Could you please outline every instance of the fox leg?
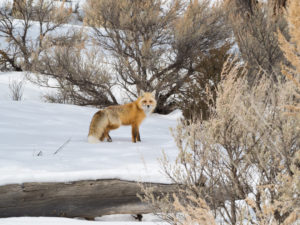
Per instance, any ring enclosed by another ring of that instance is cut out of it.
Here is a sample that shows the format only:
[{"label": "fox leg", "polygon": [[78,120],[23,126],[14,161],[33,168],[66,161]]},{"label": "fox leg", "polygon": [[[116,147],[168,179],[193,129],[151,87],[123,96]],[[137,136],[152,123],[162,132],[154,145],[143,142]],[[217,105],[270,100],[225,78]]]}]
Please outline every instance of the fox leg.
[{"label": "fox leg", "polygon": [[104,134],[104,132],[106,128],[108,125],[108,121],[107,114],[105,111],[101,110],[94,114],[94,115],[90,124],[89,132],[88,137],[88,142],[92,143],[96,143],[100,141],[103,141],[105,137]]},{"label": "fox leg", "polygon": [[137,141],[141,142],[140,134],[139,129],[138,127],[137,129]]},{"label": "fox leg", "polygon": [[133,126],[132,124],[132,142],[135,143],[136,143],[138,134],[138,126],[134,124]]},{"label": "fox leg", "polygon": [[102,141],[104,141],[106,137],[105,134],[103,134],[100,139],[100,141],[104,142]]},{"label": "fox leg", "polygon": [[136,141],[140,141],[139,142],[141,141],[139,129],[139,126],[135,124],[133,124],[132,127],[132,142],[136,143]]},{"label": "fox leg", "polygon": [[108,142],[112,142],[112,138],[110,136],[108,132],[107,135],[107,140]]},{"label": "fox leg", "polygon": [[104,141],[105,135],[103,133],[102,136],[99,138],[101,142]]},{"label": "fox leg", "polygon": [[106,128],[101,138],[103,138],[104,141],[105,137],[108,142],[112,142],[112,140],[109,134],[110,129],[108,128]]}]

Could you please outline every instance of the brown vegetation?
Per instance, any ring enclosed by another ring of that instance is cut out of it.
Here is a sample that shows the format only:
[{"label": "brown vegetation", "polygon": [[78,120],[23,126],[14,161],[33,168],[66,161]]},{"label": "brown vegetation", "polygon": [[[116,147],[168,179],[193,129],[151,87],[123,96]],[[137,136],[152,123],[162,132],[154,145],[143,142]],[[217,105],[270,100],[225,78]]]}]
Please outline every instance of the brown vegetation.
[{"label": "brown vegetation", "polygon": [[54,102],[67,103],[79,105],[96,105],[102,107],[118,103],[112,92],[112,88],[115,84],[115,78],[111,75],[103,62],[102,55],[100,54],[98,49],[88,51],[84,45],[86,38],[82,31],[70,33],[62,37],[55,38],[51,38],[41,56],[35,58],[35,63],[33,69],[36,73],[35,79],[30,79],[34,82],[46,87],[57,88],[57,94],[45,96],[47,101]]},{"label": "brown vegetation", "polygon": [[299,105],[300,97],[300,59],[299,55],[300,49],[300,29],[299,31],[300,23],[299,16],[300,4],[299,2],[293,1],[288,9],[286,17],[289,29],[289,33],[291,37],[290,41],[287,40],[281,32],[278,32],[280,46],[283,52],[285,57],[291,65],[289,66],[282,65],[282,74],[286,76],[290,80],[292,81],[297,88],[295,92],[290,94],[293,94],[296,99],[298,104],[285,106],[295,115],[300,116],[300,103]]},{"label": "brown vegetation", "polygon": [[273,79],[276,78],[276,73],[280,72],[280,64],[283,60],[283,53],[279,47],[276,33],[279,28],[285,35],[286,31],[286,24],[284,18],[279,15],[274,15],[268,12],[272,9],[267,4],[254,1],[234,0],[236,1],[227,1],[228,19],[234,33],[234,36],[237,43],[243,59],[248,64],[249,78],[250,81],[256,79],[249,74],[257,74],[259,70],[264,70],[269,76],[273,76]]},{"label": "brown vegetation", "polygon": [[[300,64],[299,54],[300,34],[298,29],[300,4],[294,1],[288,10],[287,17],[291,39],[289,40],[279,33],[280,48],[291,66],[286,66],[285,60],[281,59],[282,67],[282,73],[273,73],[271,77],[266,70],[257,70],[255,74],[247,70],[248,66],[235,59],[229,59],[222,69],[222,80],[218,87],[215,107],[207,121],[200,120],[196,123],[180,123],[174,133],[175,139],[178,145],[179,153],[175,163],[170,163],[166,157],[161,161],[165,172],[173,182],[177,183],[180,191],[175,197],[171,198],[167,195],[159,198],[154,198],[149,191],[146,196],[146,200],[152,202],[155,207],[161,210],[163,218],[173,224],[200,224],[211,223],[211,215],[221,223],[230,224],[290,224],[297,224],[300,219],[300,178],[300,149],[299,84]],[[249,85],[248,78],[249,74],[255,77]],[[198,220],[195,214],[195,210],[200,210]],[[219,188],[222,192],[216,195],[214,191]],[[203,221],[203,214],[207,215],[207,220]],[[211,208],[211,213],[206,204]]]},{"label": "brown vegetation", "polygon": [[229,51],[232,46],[229,42],[220,47],[212,49],[208,51],[207,55],[202,56],[199,60],[199,62],[196,62],[195,71],[194,75],[189,77],[185,85],[187,87],[179,92],[179,98],[177,103],[178,107],[182,112],[185,119],[189,120],[194,122],[199,119],[203,119],[205,120],[209,118],[210,112],[211,107],[215,105],[216,95],[218,85],[221,80],[221,73],[223,65],[229,56],[230,55]]},{"label": "brown vegetation", "polygon": [[[247,220],[251,224],[267,224],[273,220],[273,224],[280,224],[292,217],[294,222],[299,217],[299,163],[300,135],[299,126],[300,120],[286,114],[284,108],[285,104],[291,104],[296,100],[288,94],[295,90],[290,83],[281,83],[275,82],[267,76],[261,74],[261,78],[253,87],[249,87],[245,78],[237,78],[238,67],[233,65],[220,85],[217,95],[215,111],[207,121],[201,121],[188,125],[184,123],[178,126],[174,133],[179,151],[178,157],[175,164],[168,162],[167,157],[163,159],[163,169],[172,181],[178,184],[181,191],[177,198],[187,208],[195,204],[185,197],[205,199],[215,215],[221,217],[226,224],[236,224]],[[166,212],[168,220],[177,225],[178,215],[173,205],[173,201],[168,198],[154,199],[155,204],[163,208],[167,208]],[[215,194],[216,189],[221,190],[221,193]],[[188,210],[186,216],[192,216]],[[248,200],[242,204],[241,199]]]},{"label": "brown vegetation", "polygon": [[[35,4],[33,0],[21,0],[19,1],[14,1],[12,6],[8,4],[0,10],[0,36],[5,38],[7,42],[5,48],[0,50],[0,63],[2,64],[2,68],[11,68],[14,70],[19,71],[30,70],[32,65],[32,57],[33,53],[39,55],[43,48],[43,45],[48,33],[56,29],[69,20],[70,12],[61,7],[56,7],[53,0],[49,1],[43,0],[38,0]],[[37,21],[39,24],[39,37],[36,39],[29,36],[29,30],[33,25],[33,21]],[[16,18],[21,19],[18,25]],[[12,16],[10,13],[12,7]]]},{"label": "brown vegetation", "polygon": [[118,84],[124,89],[130,98],[135,98],[140,90],[144,90],[149,91],[156,90],[158,102],[156,111],[160,113],[166,113],[172,111],[175,106],[175,101],[174,97],[185,87],[186,82],[195,72],[194,62],[199,60],[211,48],[217,45],[227,34],[222,17],[221,7],[217,6],[213,7],[209,7],[209,1],[192,1],[185,7],[184,1],[178,0],[167,3],[161,0],[157,1],[142,1],[136,0],[132,1],[126,0],[119,1],[107,0],[89,0],[86,9],[86,21],[94,30],[93,41],[109,52],[113,57],[112,64],[118,80]]}]

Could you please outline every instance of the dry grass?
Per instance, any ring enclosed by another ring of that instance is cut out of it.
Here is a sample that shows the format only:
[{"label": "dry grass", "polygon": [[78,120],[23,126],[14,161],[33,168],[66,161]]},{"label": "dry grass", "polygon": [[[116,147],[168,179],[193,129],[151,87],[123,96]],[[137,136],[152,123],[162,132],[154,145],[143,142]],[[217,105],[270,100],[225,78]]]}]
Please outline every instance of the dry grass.
[{"label": "dry grass", "polygon": [[[286,15],[289,26],[291,39],[288,41],[279,33],[280,46],[290,64],[282,65],[282,74],[269,75],[266,70],[259,70],[255,77],[260,77],[254,80],[250,87],[246,77],[248,73],[247,66],[234,59],[229,59],[223,68],[222,79],[217,91],[216,107],[212,109],[212,114],[208,120],[195,123],[182,123],[173,131],[179,152],[175,163],[169,162],[166,156],[162,159],[163,169],[173,182],[178,184],[179,192],[172,198],[151,198],[155,205],[167,210],[160,210],[171,224],[204,224],[208,221],[213,224],[213,219],[222,218],[222,223],[229,224],[285,225],[298,224],[300,219],[300,146],[299,87],[300,66],[299,53],[300,37],[299,32],[299,19],[300,3],[292,1]],[[207,220],[203,221],[204,214]]]},{"label": "dry grass", "polygon": [[299,54],[300,50],[300,29],[299,31],[300,23],[300,18],[299,14],[300,6],[300,1],[290,1],[289,6],[286,13],[286,17],[289,29],[289,33],[291,37],[289,42],[279,30],[278,33],[278,37],[280,45],[285,57],[290,64],[290,66],[282,65],[282,73],[296,86],[296,90],[292,94],[297,99],[297,103],[294,105],[288,105],[284,107],[289,111],[291,115],[300,116],[300,103],[299,105],[300,97],[300,58]]}]

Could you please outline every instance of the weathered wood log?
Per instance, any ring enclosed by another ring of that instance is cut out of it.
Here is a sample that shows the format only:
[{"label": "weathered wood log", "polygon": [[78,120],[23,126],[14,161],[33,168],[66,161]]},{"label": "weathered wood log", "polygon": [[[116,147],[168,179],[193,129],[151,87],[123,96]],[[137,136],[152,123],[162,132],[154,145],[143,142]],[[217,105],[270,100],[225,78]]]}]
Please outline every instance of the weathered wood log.
[{"label": "weathered wood log", "polygon": [[[33,183],[15,184],[0,186],[0,217],[33,216],[55,216],[92,218],[99,216],[113,214],[138,214],[151,213],[151,207],[145,203],[142,203],[136,194],[142,194],[139,184],[136,182],[125,181],[116,179],[108,179],[106,180],[89,180],[64,183]],[[174,185],[169,185],[153,183],[146,183],[155,188],[155,192],[160,193],[172,192],[176,189]]]}]

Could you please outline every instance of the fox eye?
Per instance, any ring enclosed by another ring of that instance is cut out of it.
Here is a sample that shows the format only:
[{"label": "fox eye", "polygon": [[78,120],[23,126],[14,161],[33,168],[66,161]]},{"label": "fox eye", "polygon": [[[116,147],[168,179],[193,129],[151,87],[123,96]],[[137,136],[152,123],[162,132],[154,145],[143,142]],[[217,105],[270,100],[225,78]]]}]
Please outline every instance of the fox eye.
[{"label": "fox eye", "polygon": [[149,103],[153,103],[152,99],[151,101],[150,99]]},{"label": "fox eye", "polygon": [[146,100],[143,100],[142,103],[145,104],[146,104]]}]

